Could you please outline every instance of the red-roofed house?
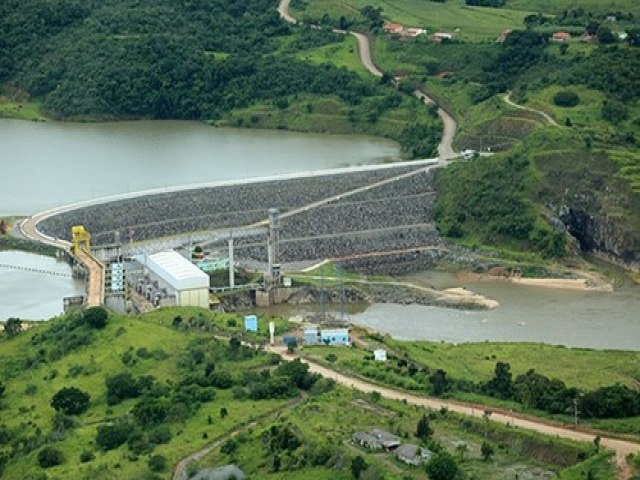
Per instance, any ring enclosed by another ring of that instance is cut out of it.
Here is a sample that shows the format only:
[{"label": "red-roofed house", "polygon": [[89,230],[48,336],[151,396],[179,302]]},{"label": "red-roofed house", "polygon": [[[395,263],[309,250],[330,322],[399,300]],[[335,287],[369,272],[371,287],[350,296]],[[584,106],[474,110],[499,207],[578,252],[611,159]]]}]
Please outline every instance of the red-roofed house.
[{"label": "red-roofed house", "polygon": [[402,34],[404,30],[404,26],[400,24],[394,23],[386,23],[383,28],[386,33],[395,34]]},{"label": "red-roofed house", "polygon": [[559,31],[561,32],[557,32],[553,33],[552,38],[553,41],[557,41],[562,42],[567,41],[571,39],[571,35],[567,32],[565,32]]}]

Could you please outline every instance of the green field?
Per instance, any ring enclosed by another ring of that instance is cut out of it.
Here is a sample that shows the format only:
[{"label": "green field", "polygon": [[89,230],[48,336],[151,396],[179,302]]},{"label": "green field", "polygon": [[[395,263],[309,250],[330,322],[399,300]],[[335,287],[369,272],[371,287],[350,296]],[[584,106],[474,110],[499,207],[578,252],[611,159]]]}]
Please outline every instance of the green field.
[{"label": "green field", "polygon": [[323,46],[298,52],[296,58],[318,64],[323,64],[330,63],[340,67],[344,67],[369,78],[370,74],[362,64],[358,56],[356,39],[352,36],[348,34],[342,42]]}]

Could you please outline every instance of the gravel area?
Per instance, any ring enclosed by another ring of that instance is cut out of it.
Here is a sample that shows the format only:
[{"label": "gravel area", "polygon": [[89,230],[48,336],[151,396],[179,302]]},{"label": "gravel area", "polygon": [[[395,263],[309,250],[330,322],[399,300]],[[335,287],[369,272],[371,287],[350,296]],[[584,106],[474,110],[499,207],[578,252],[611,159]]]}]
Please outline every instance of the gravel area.
[{"label": "gravel area", "polygon": [[[87,207],[58,215],[40,223],[39,227],[44,233],[66,239],[71,225],[84,224],[93,235],[93,243],[97,245],[113,242],[115,229],[122,232],[122,238],[128,240],[131,231],[135,241],[198,230],[247,225],[267,218],[267,209],[277,207],[283,213],[334,196],[415,170],[414,166],[367,172],[362,172],[200,189],[142,197]],[[435,196],[432,187],[433,173],[425,171],[365,191],[337,198],[330,202],[281,219],[279,259],[283,263],[365,255],[363,259],[344,260],[356,269],[372,270],[385,264],[390,273],[412,261],[430,261],[431,256],[404,254],[400,256],[366,258],[368,254],[443,245],[432,219],[432,205]],[[235,240],[236,259],[258,262],[266,262],[266,238],[248,237]],[[211,247],[222,250],[227,246],[225,242]]]}]

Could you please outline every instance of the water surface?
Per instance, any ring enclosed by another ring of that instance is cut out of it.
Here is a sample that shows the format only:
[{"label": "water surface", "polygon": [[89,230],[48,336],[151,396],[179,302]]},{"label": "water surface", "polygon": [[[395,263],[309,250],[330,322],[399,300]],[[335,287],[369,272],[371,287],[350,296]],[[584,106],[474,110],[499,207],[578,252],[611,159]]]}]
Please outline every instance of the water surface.
[{"label": "water surface", "polygon": [[399,145],[385,139],[360,136],[305,134],[280,131],[216,128],[197,122],[158,121],[119,122],[94,124],[30,122],[0,118],[0,175],[3,187],[0,191],[0,214],[32,214],[52,207],[95,198],[162,187],[265,176],[381,162],[399,158]]}]

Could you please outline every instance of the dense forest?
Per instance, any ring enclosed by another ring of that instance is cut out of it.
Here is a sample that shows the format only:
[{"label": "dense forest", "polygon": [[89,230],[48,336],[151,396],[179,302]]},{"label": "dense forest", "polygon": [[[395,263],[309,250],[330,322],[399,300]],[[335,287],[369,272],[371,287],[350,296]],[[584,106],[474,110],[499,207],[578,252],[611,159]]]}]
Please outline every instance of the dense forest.
[{"label": "dense forest", "polygon": [[352,102],[375,92],[372,85],[345,70],[329,66],[316,66],[287,57],[271,55],[279,46],[279,40],[289,33],[289,27],[279,19],[271,2],[262,0],[242,2],[85,2],[64,1],[40,1],[3,3],[0,14],[1,30],[7,34],[2,40],[4,62],[0,73],[2,80],[11,80],[34,96],[43,98],[45,108],[56,116],[137,117],[195,119],[215,119],[224,111],[244,106],[256,100],[274,99],[294,93],[305,92],[324,94],[335,92],[343,99]]},{"label": "dense forest", "polygon": [[[59,119],[83,119],[106,120],[127,118],[217,120],[236,110],[259,104],[271,104],[276,111],[288,107],[288,97],[314,96],[335,98],[342,108],[343,123],[361,133],[381,133],[374,125],[385,111],[398,108],[402,102],[386,105],[391,87],[380,84],[374,79],[328,63],[320,64],[301,60],[295,54],[311,48],[344,41],[344,36],[327,31],[293,28],[280,19],[272,1],[265,0],[193,2],[149,1],[106,2],[67,0],[30,0],[26,2],[8,1],[0,5],[0,84],[6,89],[23,91],[41,104],[47,115]],[[400,141],[408,155],[428,155],[434,153],[436,133],[429,137],[429,145],[412,133],[416,126],[407,119],[404,126],[385,134]],[[363,119],[358,129],[352,125],[359,118]]]}]

